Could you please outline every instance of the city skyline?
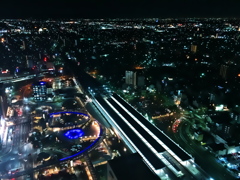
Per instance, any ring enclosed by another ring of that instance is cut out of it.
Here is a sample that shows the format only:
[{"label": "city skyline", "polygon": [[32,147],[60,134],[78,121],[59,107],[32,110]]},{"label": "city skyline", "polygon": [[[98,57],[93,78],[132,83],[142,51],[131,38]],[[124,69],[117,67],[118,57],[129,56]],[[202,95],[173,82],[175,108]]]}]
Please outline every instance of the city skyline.
[{"label": "city skyline", "polygon": [[[48,19],[20,18],[18,19],[1,19],[0,28],[0,115],[0,179],[30,180],[69,179],[89,179],[128,180],[137,179],[141,180],[168,179],[174,180],[181,178],[187,180],[197,179],[218,180],[232,180],[240,177],[240,76],[240,19],[224,18],[153,18],[133,19],[129,18],[89,19]],[[37,5],[37,1],[31,5]]]}]

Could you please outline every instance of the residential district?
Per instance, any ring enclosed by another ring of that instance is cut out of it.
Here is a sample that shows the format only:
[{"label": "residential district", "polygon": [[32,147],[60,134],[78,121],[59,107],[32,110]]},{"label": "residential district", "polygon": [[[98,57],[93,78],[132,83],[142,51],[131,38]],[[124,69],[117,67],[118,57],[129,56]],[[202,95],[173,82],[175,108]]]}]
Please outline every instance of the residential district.
[{"label": "residential district", "polygon": [[0,111],[0,179],[35,180],[55,179],[60,180],[72,179],[87,180],[126,180],[130,179],[149,180],[161,179],[166,180],[230,180],[240,178],[240,43],[240,20],[219,18],[205,19],[194,18],[184,19],[168,19],[153,18],[149,19],[50,19],[43,20],[27,19],[0,19]]}]

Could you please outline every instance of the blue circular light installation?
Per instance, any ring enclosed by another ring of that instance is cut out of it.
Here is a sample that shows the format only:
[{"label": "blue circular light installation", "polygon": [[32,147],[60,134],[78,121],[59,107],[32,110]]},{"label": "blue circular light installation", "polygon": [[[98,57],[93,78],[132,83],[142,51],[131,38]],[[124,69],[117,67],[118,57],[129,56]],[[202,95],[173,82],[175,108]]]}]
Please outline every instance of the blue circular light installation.
[{"label": "blue circular light installation", "polygon": [[72,130],[68,130],[64,135],[69,139],[77,139],[83,136],[84,133],[83,132],[81,129],[70,129]]}]

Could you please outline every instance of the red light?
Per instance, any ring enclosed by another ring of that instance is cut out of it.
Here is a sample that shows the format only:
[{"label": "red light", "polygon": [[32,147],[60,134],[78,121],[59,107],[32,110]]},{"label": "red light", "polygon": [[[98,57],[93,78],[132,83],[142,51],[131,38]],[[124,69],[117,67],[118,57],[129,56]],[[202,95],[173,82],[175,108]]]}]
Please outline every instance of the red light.
[{"label": "red light", "polygon": [[47,57],[44,57],[44,61],[46,62],[47,61]]}]

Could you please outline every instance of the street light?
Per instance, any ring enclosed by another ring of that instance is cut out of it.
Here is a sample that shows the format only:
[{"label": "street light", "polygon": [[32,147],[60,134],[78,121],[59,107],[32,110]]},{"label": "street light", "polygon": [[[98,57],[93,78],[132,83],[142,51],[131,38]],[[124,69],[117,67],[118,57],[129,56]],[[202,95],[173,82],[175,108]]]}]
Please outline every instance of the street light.
[{"label": "street light", "polygon": [[31,110],[30,109],[29,106],[26,106],[25,109],[27,111]]}]

